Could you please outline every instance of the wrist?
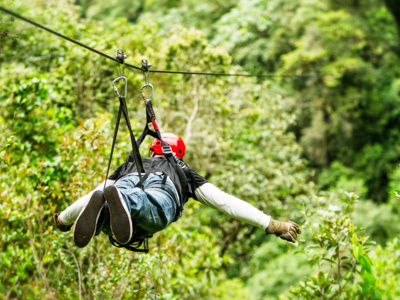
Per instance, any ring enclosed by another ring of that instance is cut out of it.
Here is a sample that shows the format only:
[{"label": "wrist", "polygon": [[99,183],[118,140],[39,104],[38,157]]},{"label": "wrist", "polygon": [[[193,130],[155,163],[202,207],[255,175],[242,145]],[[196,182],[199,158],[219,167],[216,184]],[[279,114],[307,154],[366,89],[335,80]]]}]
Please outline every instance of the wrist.
[{"label": "wrist", "polygon": [[277,221],[271,218],[268,226],[265,230],[265,233],[268,234],[275,234],[279,223],[279,221]]}]

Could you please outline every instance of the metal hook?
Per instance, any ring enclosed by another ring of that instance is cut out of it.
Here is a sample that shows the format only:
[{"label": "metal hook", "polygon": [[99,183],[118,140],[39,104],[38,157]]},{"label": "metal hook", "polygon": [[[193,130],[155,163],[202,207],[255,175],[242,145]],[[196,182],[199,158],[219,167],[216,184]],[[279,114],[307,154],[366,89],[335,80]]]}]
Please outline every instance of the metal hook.
[{"label": "metal hook", "polygon": [[[124,97],[125,98],[127,94],[127,80],[125,76],[120,76],[116,78],[115,78],[112,83],[114,90],[116,93],[118,97]],[[124,82],[125,90],[124,88],[125,92],[123,96],[121,96],[119,93],[117,88],[115,84],[115,83],[120,80],[123,80]]]},{"label": "metal hook", "polygon": [[[142,96],[144,101],[146,102],[150,101],[151,103],[153,96],[154,88],[152,84],[149,83],[144,85],[140,88]],[[148,99],[146,99],[146,97],[143,91],[144,87],[145,89],[146,87],[150,87],[151,91],[150,92],[150,98]]]},{"label": "metal hook", "polygon": [[124,54],[123,49],[117,49],[117,54],[116,58],[121,64],[122,62],[122,70],[121,72],[121,68],[120,64],[118,64],[120,73],[120,76],[124,76],[125,59],[127,58],[127,55]]}]

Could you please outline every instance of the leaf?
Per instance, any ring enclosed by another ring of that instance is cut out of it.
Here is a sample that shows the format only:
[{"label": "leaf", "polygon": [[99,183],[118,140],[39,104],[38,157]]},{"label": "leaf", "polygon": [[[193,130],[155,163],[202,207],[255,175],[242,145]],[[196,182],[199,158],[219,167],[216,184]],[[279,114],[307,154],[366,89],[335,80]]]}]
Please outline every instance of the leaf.
[{"label": "leaf", "polygon": [[357,245],[358,243],[357,235],[355,234],[353,234],[352,239],[352,241],[353,245]]},{"label": "leaf", "polygon": [[363,246],[364,245],[360,244],[358,246],[358,255],[361,256],[362,255],[364,251],[363,250]]},{"label": "leaf", "polygon": [[359,254],[358,251],[358,247],[354,246],[352,250],[353,254],[356,259],[358,259]]},{"label": "leaf", "polygon": [[8,163],[10,163],[11,158],[11,154],[8,150],[5,155],[7,162]]},{"label": "leaf", "polygon": [[353,265],[351,263],[347,262],[346,262],[342,264],[343,267],[347,267],[347,269],[351,269]]},{"label": "leaf", "polygon": [[330,289],[330,293],[335,294],[338,290],[339,292],[340,286],[338,284],[335,284],[331,286]]},{"label": "leaf", "polygon": [[364,246],[372,246],[376,245],[376,242],[372,241],[367,241],[369,242],[364,243]]},{"label": "leaf", "polygon": [[78,118],[78,122],[81,128],[84,128],[84,121],[82,119]]},{"label": "leaf", "polygon": [[374,286],[376,281],[375,276],[371,273],[367,272],[363,272],[362,276],[368,284],[372,285],[373,286]]},{"label": "leaf", "polygon": [[321,286],[324,282],[325,280],[324,274],[323,272],[319,272],[318,277],[318,281]]},{"label": "leaf", "polygon": [[370,273],[372,273],[371,265],[370,264],[366,258],[364,257],[366,256],[361,255],[359,258],[360,265],[361,265],[364,270]]},{"label": "leaf", "polygon": [[325,255],[329,258],[332,258],[336,253],[336,247],[333,247],[329,249],[327,255]]},{"label": "leaf", "polygon": [[334,260],[330,258],[323,258],[323,260],[327,261],[333,264],[334,264],[338,263]]},{"label": "leaf", "polygon": [[312,244],[314,245],[310,245],[305,248],[305,250],[308,250],[310,248],[321,248],[321,246],[317,244]]}]

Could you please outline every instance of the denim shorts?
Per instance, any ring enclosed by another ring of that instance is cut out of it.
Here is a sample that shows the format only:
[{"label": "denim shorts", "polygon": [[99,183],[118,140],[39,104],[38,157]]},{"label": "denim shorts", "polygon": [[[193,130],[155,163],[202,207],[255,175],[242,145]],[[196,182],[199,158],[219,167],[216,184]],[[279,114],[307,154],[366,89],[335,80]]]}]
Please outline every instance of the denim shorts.
[{"label": "denim shorts", "polygon": [[[139,180],[138,175],[128,175],[116,181],[114,185],[120,192],[129,209],[133,226],[133,236],[140,237],[160,231],[164,229],[174,221],[177,209],[174,199],[167,191],[159,187],[150,187],[153,185],[161,185],[164,175],[159,174],[150,174],[146,179],[144,183],[144,192],[141,187],[135,187]],[[108,235],[112,235],[110,224],[110,215],[108,207],[106,202],[105,206],[104,223],[102,231]],[[165,183],[168,188],[170,188],[175,194],[177,200],[179,198],[175,187],[169,177]]]}]

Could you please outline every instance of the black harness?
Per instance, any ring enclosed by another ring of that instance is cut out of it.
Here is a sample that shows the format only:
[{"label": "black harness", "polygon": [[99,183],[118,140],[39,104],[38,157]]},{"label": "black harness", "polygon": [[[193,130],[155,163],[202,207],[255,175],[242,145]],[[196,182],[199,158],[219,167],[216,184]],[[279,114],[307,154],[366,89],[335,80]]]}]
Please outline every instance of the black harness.
[{"label": "black harness", "polygon": [[[179,159],[174,156],[170,146],[163,141],[158,127],[156,123],[156,118],[152,104],[152,99],[154,88],[146,79],[146,84],[141,87],[141,93],[146,106],[146,124],[144,130],[136,142],[131,126],[126,103],[127,85],[127,80],[122,71],[121,76],[117,77],[112,83],[115,91],[119,99],[120,104],[116,123],[106,177],[107,180],[117,136],[121,117],[123,115],[129,131],[132,148],[132,152],[136,166],[139,178],[139,183],[134,187],[140,187],[145,191],[144,182],[151,173],[147,173],[142,177],[144,170],[141,156],[139,150],[141,144],[147,135],[149,135],[160,140],[164,155],[174,170],[179,172],[177,169],[182,167]],[[127,244],[121,245],[112,236],[108,236],[110,241],[115,247],[123,247],[131,251],[149,253],[148,244],[148,238],[152,236],[148,234],[143,238],[133,237]],[[163,183],[146,186],[146,189],[151,189],[160,188],[166,191],[174,200],[177,208],[174,222],[182,215],[184,200],[182,197],[177,198],[172,190],[165,184],[168,177],[168,175],[164,173]],[[119,80],[124,80],[125,90],[125,94],[121,96],[115,84]],[[118,49],[117,54],[117,59],[124,63],[126,57],[123,53],[122,49]],[[146,99],[143,89],[147,87],[151,88],[150,98]],[[142,67],[148,71],[149,66],[146,60],[142,60]],[[182,169],[188,179],[188,170]],[[149,123],[152,123],[154,130],[149,129]],[[143,245],[143,249],[139,248]],[[106,181],[104,187],[106,187]]]}]

